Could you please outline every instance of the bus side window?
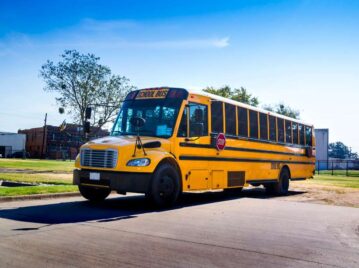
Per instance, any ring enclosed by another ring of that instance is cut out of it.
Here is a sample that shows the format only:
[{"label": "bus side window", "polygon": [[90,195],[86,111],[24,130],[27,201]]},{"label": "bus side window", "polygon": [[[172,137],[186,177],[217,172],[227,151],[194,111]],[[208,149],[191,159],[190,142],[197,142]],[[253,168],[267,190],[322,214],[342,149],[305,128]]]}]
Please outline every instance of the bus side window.
[{"label": "bus side window", "polygon": [[286,143],[292,143],[292,130],[291,121],[285,120],[285,124],[286,136]]},{"label": "bus side window", "polygon": [[280,142],[284,143],[284,120],[280,118],[277,118],[278,130],[278,142]]},{"label": "bus side window", "polygon": [[[208,134],[208,108],[206,105],[202,105],[193,103],[189,103],[189,109],[190,117],[189,115],[190,127],[190,131],[189,136],[192,137],[207,136]],[[187,137],[187,108],[185,108],[183,112],[177,135],[179,137]]]},{"label": "bus side window", "polygon": [[270,140],[276,142],[277,137],[276,128],[276,118],[273,116],[269,116],[270,133]]},{"label": "bus side window", "polygon": [[258,139],[258,113],[259,112],[250,110],[249,112],[250,122],[250,137],[253,138]]},{"label": "bus side window", "polygon": [[304,138],[304,127],[301,123],[298,127],[299,127],[300,144],[301,145],[305,145]]},{"label": "bus side window", "polygon": [[293,142],[294,144],[298,144],[298,124],[293,122],[292,124],[293,136]]},{"label": "bus side window", "polygon": [[207,136],[208,134],[208,109],[206,105],[194,104],[190,104],[190,137],[194,137]]},{"label": "bus side window", "polygon": [[260,114],[260,138],[264,140],[268,140],[268,131],[267,118],[267,114],[261,113]]},{"label": "bus side window", "polygon": [[244,137],[248,137],[248,118],[247,109],[240,107],[238,107],[238,135]]},{"label": "bus side window", "polygon": [[211,116],[212,132],[217,133],[222,133],[223,131],[223,107],[222,102],[221,102],[214,100],[213,100],[211,104]]},{"label": "bus side window", "polygon": [[306,145],[311,146],[312,146],[312,128],[307,126],[305,127],[306,139]]},{"label": "bus side window", "polygon": [[226,129],[226,134],[235,136],[236,134],[236,107],[233,105],[225,103],[225,111]]}]

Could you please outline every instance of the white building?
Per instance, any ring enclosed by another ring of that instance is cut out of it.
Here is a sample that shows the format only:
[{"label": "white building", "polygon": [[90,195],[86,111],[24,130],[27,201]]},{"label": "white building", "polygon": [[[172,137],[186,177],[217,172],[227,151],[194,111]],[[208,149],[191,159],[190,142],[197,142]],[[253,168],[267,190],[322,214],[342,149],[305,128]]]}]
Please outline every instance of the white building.
[{"label": "white building", "polygon": [[21,134],[5,132],[0,132],[0,157],[9,157],[14,153],[21,152],[25,152],[26,136],[25,134]]},{"label": "white building", "polygon": [[316,155],[317,167],[318,169],[318,164],[321,170],[324,169],[328,169],[328,156],[329,136],[329,129],[315,129],[316,147]]}]

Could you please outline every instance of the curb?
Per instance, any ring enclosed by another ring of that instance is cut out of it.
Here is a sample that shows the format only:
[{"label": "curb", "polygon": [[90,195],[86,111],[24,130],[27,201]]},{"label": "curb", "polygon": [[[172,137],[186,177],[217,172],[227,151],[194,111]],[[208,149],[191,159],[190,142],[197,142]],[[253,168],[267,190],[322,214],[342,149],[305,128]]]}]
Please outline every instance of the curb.
[{"label": "curb", "polygon": [[12,196],[0,197],[0,203],[3,202],[19,201],[32,200],[50,199],[55,198],[73,197],[77,197],[81,195],[80,194],[79,192],[71,192],[67,193],[63,193],[43,194],[26,195],[16,196]]}]

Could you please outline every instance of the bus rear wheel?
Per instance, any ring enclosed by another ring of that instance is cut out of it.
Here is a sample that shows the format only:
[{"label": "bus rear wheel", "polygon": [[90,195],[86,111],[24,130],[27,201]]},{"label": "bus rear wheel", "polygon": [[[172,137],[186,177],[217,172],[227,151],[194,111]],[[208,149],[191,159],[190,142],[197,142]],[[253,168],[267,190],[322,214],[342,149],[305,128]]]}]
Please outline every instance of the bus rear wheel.
[{"label": "bus rear wheel", "polygon": [[290,177],[289,172],[287,168],[285,168],[281,171],[280,175],[279,180],[278,182],[265,185],[266,192],[270,194],[281,195],[287,195],[288,193],[289,185],[289,181]]},{"label": "bus rear wheel", "polygon": [[92,202],[100,202],[104,200],[111,193],[111,189],[103,188],[98,188],[90,187],[79,185],[79,190],[82,196]]},{"label": "bus rear wheel", "polygon": [[180,180],[179,175],[175,167],[170,164],[165,163],[159,166],[156,170],[152,178],[151,187],[150,191],[147,195],[156,206],[161,207],[167,207],[173,205],[179,197],[181,189],[180,184]]}]

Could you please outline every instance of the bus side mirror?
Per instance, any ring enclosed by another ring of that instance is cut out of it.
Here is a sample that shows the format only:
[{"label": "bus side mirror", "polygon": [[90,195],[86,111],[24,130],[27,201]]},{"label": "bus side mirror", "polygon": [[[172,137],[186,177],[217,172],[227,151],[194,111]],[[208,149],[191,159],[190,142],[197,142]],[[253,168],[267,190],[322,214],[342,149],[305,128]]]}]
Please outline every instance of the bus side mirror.
[{"label": "bus side mirror", "polygon": [[87,107],[85,111],[85,117],[86,119],[90,119],[91,117],[92,112],[92,108],[91,107]]},{"label": "bus side mirror", "polygon": [[84,126],[84,132],[88,134],[89,132],[90,134],[90,122],[89,121],[85,121]]}]

